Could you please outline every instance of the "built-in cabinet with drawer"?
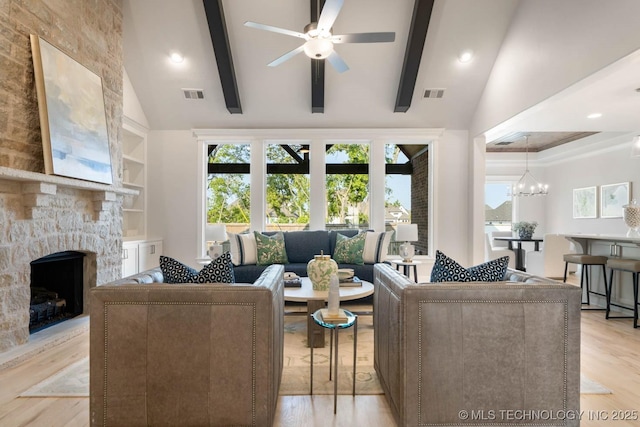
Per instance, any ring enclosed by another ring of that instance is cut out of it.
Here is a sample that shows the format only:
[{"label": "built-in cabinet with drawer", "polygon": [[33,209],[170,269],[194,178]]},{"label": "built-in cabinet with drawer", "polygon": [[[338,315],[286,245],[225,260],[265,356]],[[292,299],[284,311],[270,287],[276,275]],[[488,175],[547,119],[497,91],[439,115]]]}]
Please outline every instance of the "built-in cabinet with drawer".
[{"label": "built-in cabinet with drawer", "polygon": [[126,241],[123,243],[122,260],[122,277],[124,277],[159,266],[159,257],[162,253],[163,244],[163,240],[145,240],[143,241]]}]

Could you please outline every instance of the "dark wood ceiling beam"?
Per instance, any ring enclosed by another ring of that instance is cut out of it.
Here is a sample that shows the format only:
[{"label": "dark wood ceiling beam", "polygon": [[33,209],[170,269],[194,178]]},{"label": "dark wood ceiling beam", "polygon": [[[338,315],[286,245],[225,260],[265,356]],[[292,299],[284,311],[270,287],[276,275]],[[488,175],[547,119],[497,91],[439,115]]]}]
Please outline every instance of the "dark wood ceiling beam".
[{"label": "dark wood ceiling beam", "polygon": [[422,54],[429,25],[432,11],[435,0],[415,0],[414,8],[412,18],[402,71],[395,105],[394,112],[406,112],[410,108],[416,82]]},{"label": "dark wood ceiling beam", "polygon": [[282,145],[282,147],[297,163],[301,163],[305,160],[301,157],[300,157],[298,153],[289,145]]},{"label": "dark wood ceiling beam", "polygon": [[204,7],[217,64],[223,93],[225,100],[226,107],[231,114],[242,114],[242,110],[238,88],[233,63],[222,3],[222,0],[203,0]]},{"label": "dark wood ceiling beam", "polygon": [[[310,59],[311,69],[311,90],[312,104],[311,109],[312,113],[324,113],[324,100],[325,78],[325,60]],[[317,22],[321,11],[324,6],[325,0],[311,0],[311,7],[310,22]]]}]

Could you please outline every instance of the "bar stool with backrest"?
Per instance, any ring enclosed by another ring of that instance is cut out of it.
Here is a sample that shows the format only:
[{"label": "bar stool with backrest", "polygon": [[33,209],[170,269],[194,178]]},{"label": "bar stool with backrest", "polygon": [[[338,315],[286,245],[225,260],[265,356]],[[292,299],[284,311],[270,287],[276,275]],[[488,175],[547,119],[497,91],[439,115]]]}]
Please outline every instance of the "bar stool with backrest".
[{"label": "bar stool with backrest", "polygon": [[[584,254],[564,254],[563,258],[565,262],[565,267],[563,281],[566,283],[568,269],[569,263],[582,265],[581,270],[581,278],[580,283],[581,289],[585,289],[584,283],[586,277],[586,302],[583,301],[582,304],[590,305],[590,293],[598,293],[590,290],[589,270],[587,267],[595,265],[602,266],[603,272],[603,278],[605,286],[605,295],[601,295],[608,299],[608,291],[606,273],[606,266],[608,258],[605,256],[600,256]],[[589,309],[592,310],[605,310],[603,309]]]},{"label": "bar stool with backrest", "polygon": [[638,327],[638,293],[640,270],[640,260],[619,258],[612,258],[607,261],[607,265],[610,269],[609,286],[607,293],[607,299],[606,318],[630,318],[630,316],[609,316],[610,311],[612,286],[614,275],[614,271],[629,272],[633,274],[633,290],[634,294],[633,315],[634,320],[633,325],[634,329]]}]

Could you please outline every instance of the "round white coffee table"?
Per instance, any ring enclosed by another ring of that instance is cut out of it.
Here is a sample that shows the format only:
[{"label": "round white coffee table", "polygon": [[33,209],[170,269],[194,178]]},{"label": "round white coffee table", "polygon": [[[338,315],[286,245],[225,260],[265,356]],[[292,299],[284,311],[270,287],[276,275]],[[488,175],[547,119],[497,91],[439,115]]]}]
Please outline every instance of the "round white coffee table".
[{"label": "round white coffee table", "polygon": [[[307,306],[308,330],[308,343],[314,342],[314,348],[319,348],[324,347],[325,340],[324,337],[324,329],[316,325],[313,321],[310,315],[320,309],[325,307],[325,303],[328,299],[328,291],[314,291],[309,277],[301,277],[302,286],[298,288],[289,287],[284,289],[284,300],[295,302],[306,302]],[[362,298],[374,294],[374,287],[372,283],[363,280],[361,286],[344,286],[340,287],[340,301],[348,301]],[[313,333],[315,336],[313,340],[310,338]]]},{"label": "round white coffee table", "polygon": [[[284,300],[286,301],[307,302],[311,300],[320,300],[324,302],[328,300],[328,291],[317,291],[313,290],[311,280],[307,277],[301,277],[302,286],[298,288],[294,287],[288,287],[284,289]],[[340,301],[346,301],[358,299],[371,295],[375,291],[372,283],[365,281],[361,281],[362,285],[360,286],[340,286]],[[316,310],[313,310],[308,314],[312,314]]]}]

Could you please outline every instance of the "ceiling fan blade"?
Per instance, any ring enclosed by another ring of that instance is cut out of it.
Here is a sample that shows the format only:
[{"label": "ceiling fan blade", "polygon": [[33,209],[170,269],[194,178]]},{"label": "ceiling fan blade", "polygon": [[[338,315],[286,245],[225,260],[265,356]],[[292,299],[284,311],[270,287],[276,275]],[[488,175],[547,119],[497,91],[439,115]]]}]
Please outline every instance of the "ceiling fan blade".
[{"label": "ceiling fan blade", "polygon": [[338,73],[342,73],[350,69],[349,68],[348,66],[335,50],[325,59],[327,59]]},{"label": "ceiling fan blade", "polygon": [[296,55],[300,53],[304,50],[304,43],[303,45],[288,52],[268,64],[268,66],[273,67],[277,66],[291,58]]},{"label": "ceiling fan blade", "polygon": [[327,0],[324,5],[321,12],[318,22],[317,26],[317,30],[329,32],[335,21],[343,5],[344,0]]},{"label": "ceiling fan blade", "polygon": [[329,39],[334,43],[376,43],[393,42],[395,39],[395,32],[372,32],[370,33],[359,33],[339,35],[334,35]]},{"label": "ceiling fan blade", "polygon": [[269,31],[296,37],[307,39],[306,35],[302,33],[290,30],[259,23],[254,22],[250,21],[246,21],[244,25],[252,28]]}]

